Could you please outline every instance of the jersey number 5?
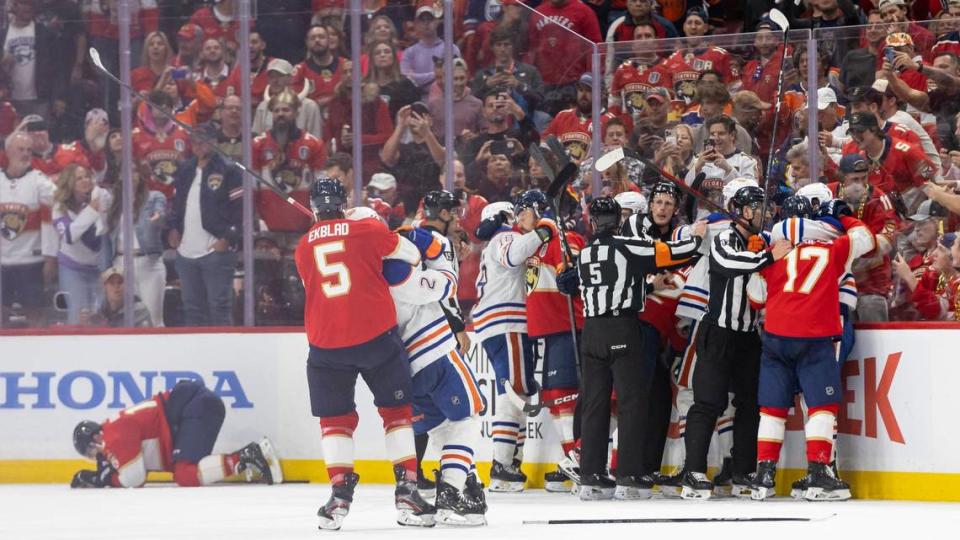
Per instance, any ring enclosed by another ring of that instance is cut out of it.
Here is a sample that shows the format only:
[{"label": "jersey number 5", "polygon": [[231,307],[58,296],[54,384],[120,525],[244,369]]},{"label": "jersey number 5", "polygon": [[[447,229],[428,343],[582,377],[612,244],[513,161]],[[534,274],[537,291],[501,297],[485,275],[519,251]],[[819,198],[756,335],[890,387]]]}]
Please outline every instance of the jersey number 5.
[{"label": "jersey number 5", "polygon": [[345,248],[343,240],[319,244],[314,247],[314,255],[317,269],[323,277],[334,278],[329,281],[324,281],[321,285],[321,289],[327,298],[331,298],[344,295],[350,292],[351,284],[349,269],[343,262],[329,262],[328,255],[344,252]]},{"label": "jersey number 5", "polygon": [[830,255],[830,251],[827,247],[806,245],[792,251],[785,257],[787,262],[786,268],[787,272],[787,279],[783,288],[783,292],[795,292],[795,284],[799,273],[798,262],[814,259],[814,263],[797,292],[803,294],[810,294],[819,279],[828,265]]}]

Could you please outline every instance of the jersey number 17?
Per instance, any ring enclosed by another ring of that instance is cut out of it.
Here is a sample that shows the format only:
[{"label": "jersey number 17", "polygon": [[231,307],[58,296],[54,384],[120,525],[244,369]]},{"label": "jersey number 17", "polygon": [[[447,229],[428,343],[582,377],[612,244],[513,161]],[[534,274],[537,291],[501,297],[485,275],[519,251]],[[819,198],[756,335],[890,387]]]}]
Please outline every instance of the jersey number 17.
[{"label": "jersey number 17", "polygon": [[[828,265],[830,256],[830,249],[824,246],[805,245],[793,250],[785,256],[787,277],[783,287],[783,292],[796,292],[802,294],[810,294]],[[813,264],[802,281],[799,288],[795,290],[796,284],[801,270],[799,261],[815,260]]]}]

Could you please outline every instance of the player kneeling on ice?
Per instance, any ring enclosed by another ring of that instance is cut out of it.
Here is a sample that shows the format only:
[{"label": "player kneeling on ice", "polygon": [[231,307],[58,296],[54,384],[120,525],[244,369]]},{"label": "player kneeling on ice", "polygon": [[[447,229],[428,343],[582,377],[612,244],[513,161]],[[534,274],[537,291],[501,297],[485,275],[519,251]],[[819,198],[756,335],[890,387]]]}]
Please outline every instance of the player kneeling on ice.
[{"label": "player kneeling on ice", "polygon": [[840,221],[847,233],[830,242],[816,241],[796,241],[794,249],[785,257],[752,276],[747,288],[750,301],[755,309],[767,307],[763,329],[758,398],[761,414],[757,440],[757,471],[751,476],[752,499],[761,500],[774,496],[776,468],[784,436],[786,419],[797,389],[802,392],[808,408],[808,419],[805,426],[808,473],[804,498],[810,500],[845,500],[851,497],[848,485],[836,477],[830,467],[834,425],[839,408],[841,389],[840,372],[836,366],[837,351],[834,343],[842,334],[838,280],[845,272],[848,261],[873,251],[876,245],[874,235],[858,220],[852,217],[849,207],[842,201],[829,201],[819,211]]},{"label": "player kneeling on ice", "polygon": [[[437,483],[436,520],[439,524],[469,526],[485,525],[486,502],[482,487],[476,477],[474,455],[480,436],[479,413],[485,405],[474,374],[459,352],[455,333],[450,326],[441,302],[447,302],[456,295],[457,281],[451,264],[444,255],[444,247],[439,239],[426,229],[410,229],[400,233],[403,243],[410,239],[419,249],[426,268],[411,265],[405,261],[387,260],[383,261],[383,274],[388,284],[396,307],[398,328],[409,358],[413,389],[412,403],[414,435],[429,434],[429,440],[440,450],[440,470],[435,472]],[[380,219],[372,209],[355,208],[346,212],[348,220]]]},{"label": "player kneeling on ice", "polygon": [[80,422],[73,431],[73,445],[81,455],[97,461],[97,470],[79,470],[70,482],[72,488],[139,487],[145,484],[149,470],[172,472],[174,481],[180,486],[189,487],[208,485],[242,473],[248,481],[258,481],[270,484],[282,482],[283,478],[279,462],[268,439],[252,443],[231,454],[211,454],[225,416],[224,404],[218,396],[197,381],[181,381],[171,389],[124,410],[116,417],[101,424],[91,421]]}]

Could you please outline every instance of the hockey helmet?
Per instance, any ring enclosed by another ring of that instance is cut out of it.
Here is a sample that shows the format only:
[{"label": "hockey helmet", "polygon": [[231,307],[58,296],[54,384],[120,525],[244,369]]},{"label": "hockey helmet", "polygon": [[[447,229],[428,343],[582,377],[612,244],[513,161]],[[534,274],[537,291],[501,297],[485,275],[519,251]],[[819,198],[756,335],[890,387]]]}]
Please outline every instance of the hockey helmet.
[{"label": "hockey helmet", "polygon": [[73,432],[73,444],[78,453],[84,456],[89,456],[91,447],[95,444],[94,437],[102,431],[101,425],[95,422],[88,420],[84,420],[77,424]]},{"label": "hockey helmet", "polygon": [[630,191],[626,191],[618,194],[614,197],[615,201],[620,205],[622,209],[626,209],[630,210],[632,214],[645,214],[648,210],[648,204],[646,199],[641,193]]},{"label": "hockey helmet", "polygon": [[792,195],[784,199],[781,204],[781,218],[785,219],[793,217],[806,218],[810,218],[813,213],[813,209],[809,200],[805,197],[798,195]]},{"label": "hockey helmet", "polygon": [[820,182],[813,182],[802,187],[795,193],[799,196],[802,196],[808,199],[813,209],[817,208],[822,204],[833,199],[833,193],[827,185]]},{"label": "hockey helmet", "polygon": [[759,187],[758,183],[754,180],[749,178],[738,177],[726,183],[722,189],[723,201],[724,207],[728,207],[730,202],[738,190],[743,187],[750,186]]},{"label": "hockey helmet", "polygon": [[313,183],[310,190],[310,200],[313,211],[318,214],[330,214],[341,213],[345,204],[347,203],[347,194],[341,182],[337,179],[321,174],[317,178]]},{"label": "hockey helmet", "polygon": [[614,198],[608,197],[602,197],[593,200],[590,204],[589,209],[590,221],[595,234],[601,234],[611,232],[616,232],[620,229],[621,215],[621,208],[618,202]]},{"label": "hockey helmet", "polygon": [[673,197],[675,202],[679,205],[681,194],[680,190],[673,182],[661,180],[654,184],[650,192],[650,202],[654,199],[657,194],[665,194]]},{"label": "hockey helmet", "polygon": [[753,186],[746,186],[738,189],[731,201],[733,208],[742,211],[743,208],[747,207],[756,208],[763,203],[764,196],[764,192],[761,188]]},{"label": "hockey helmet", "polygon": [[451,192],[446,190],[434,190],[427,193],[423,199],[423,204],[424,216],[428,219],[438,219],[441,211],[446,210],[453,212],[454,209],[460,207],[461,203],[459,199]]},{"label": "hockey helmet", "polygon": [[545,194],[538,189],[532,189],[524,192],[517,197],[514,203],[514,212],[515,216],[519,216],[522,211],[527,208],[531,208],[536,212],[537,216],[543,216],[547,208],[547,198]]}]

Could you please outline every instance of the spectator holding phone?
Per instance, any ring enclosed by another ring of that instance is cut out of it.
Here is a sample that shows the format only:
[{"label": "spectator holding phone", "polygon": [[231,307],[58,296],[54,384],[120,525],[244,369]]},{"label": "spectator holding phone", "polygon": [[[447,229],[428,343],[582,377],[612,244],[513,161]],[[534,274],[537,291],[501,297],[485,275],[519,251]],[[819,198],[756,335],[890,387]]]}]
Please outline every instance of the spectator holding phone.
[{"label": "spectator holding phone", "polygon": [[724,114],[709,120],[703,125],[709,138],[704,145],[704,149],[695,159],[693,168],[688,172],[685,179],[688,184],[692,184],[695,177],[702,172],[706,175],[706,179],[720,179],[724,184],[736,178],[746,178],[759,182],[761,177],[759,160],[741,151],[735,146],[736,132],[736,122]]},{"label": "spectator holding phone", "polygon": [[[401,73],[395,40],[379,40],[371,43],[369,49],[371,58],[369,67],[363,78],[363,83],[375,83],[379,87],[380,95],[388,105],[390,118],[395,118],[399,109],[420,99],[420,92],[414,83],[407,77]],[[389,18],[381,15],[381,20],[385,23],[389,23]]]},{"label": "spectator holding phone", "polygon": [[[454,58],[453,63],[453,134],[462,141],[471,139],[480,133],[483,117],[482,111],[483,105],[481,100],[471,94],[467,85],[469,71],[466,62],[461,58]],[[442,95],[438,98],[432,98],[427,102],[431,115],[435,118],[443,118],[444,102]],[[437,139],[442,138],[445,126],[445,122],[435,122],[432,128]]]},{"label": "spectator holding phone", "polygon": [[512,139],[520,153],[531,142],[539,140],[531,120],[506,92],[492,91],[483,96],[483,116],[485,123],[484,131],[467,143],[459,156],[466,165],[474,162],[485,148],[489,150],[490,141]]},{"label": "spectator holding phone", "polygon": [[477,70],[471,85],[476,96],[481,97],[493,90],[506,90],[528,115],[539,105],[543,98],[543,82],[539,72],[533,65],[521,62],[517,59],[514,30],[512,26],[501,25],[494,28],[489,37],[489,41],[493,56],[493,65],[481,70]]},{"label": "spectator holding phone", "polygon": [[380,158],[382,162],[397,179],[399,196],[410,216],[419,206],[420,200],[427,192],[441,188],[438,180],[441,165],[444,160],[444,148],[433,133],[431,128],[433,120],[426,105],[419,101],[399,109],[394,130],[380,151]]},{"label": "spectator holding phone", "polygon": [[510,159],[517,151],[513,141],[503,140],[495,140],[490,142],[477,156],[477,160],[468,166],[466,175],[469,188],[473,190],[489,202],[512,201],[515,194],[514,189],[520,190],[519,184],[513,177],[513,167]]},{"label": "spectator holding phone", "polygon": [[[157,31],[148,34],[145,40],[140,66],[131,71],[131,84],[135,91],[145,94],[158,87],[161,77],[171,68],[174,57],[174,53],[167,37],[163,32]],[[188,73],[188,69],[182,69],[174,78],[183,79],[180,73]]]}]

